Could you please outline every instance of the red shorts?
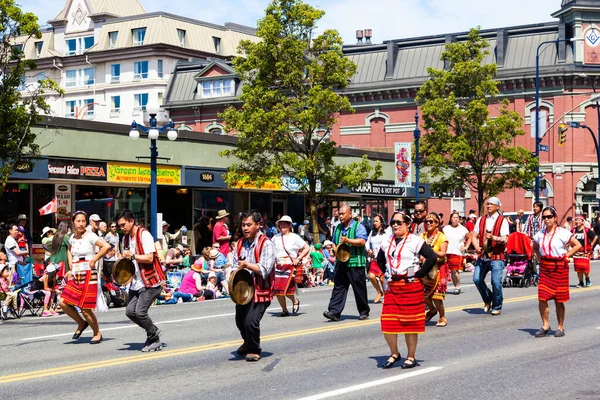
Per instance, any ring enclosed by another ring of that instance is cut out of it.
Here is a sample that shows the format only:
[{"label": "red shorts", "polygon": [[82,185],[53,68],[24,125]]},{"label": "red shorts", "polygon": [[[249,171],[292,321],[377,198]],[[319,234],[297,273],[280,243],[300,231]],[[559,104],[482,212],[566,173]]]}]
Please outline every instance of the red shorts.
[{"label": "red shorts", "polygon": [[369,274],[373,273],[376,277],[380,277],[384,275],[376,261],[377,260],[372,260],[370,264],[369,265]]}]

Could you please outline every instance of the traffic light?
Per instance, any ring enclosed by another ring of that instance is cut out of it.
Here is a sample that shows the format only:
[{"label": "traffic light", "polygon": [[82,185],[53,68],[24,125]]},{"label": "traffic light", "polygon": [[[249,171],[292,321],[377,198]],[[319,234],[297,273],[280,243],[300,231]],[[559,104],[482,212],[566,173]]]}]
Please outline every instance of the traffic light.
[{"label": "traffic light", "polygon": [[566,141],[567,137],[566,132],[568,130],[568,126],[565,124],[561,124],[559,125],[558,134],[558,144],[559,146],[563,146]]}]

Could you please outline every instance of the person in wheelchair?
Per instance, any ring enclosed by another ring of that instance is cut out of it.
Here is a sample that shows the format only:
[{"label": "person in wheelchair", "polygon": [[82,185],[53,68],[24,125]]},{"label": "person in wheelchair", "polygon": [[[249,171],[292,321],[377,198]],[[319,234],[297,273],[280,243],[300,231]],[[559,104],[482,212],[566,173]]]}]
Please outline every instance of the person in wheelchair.
[{"label": "person in wheelchair", "polygon": [[18,309],[17,308],[17,293],[9,291],[10,277],[10,266],[4,263],[0,265],[0,301],[2,301],[2,319],[6,319],[8,313],[8,309],[11,303],[14,310]]}]

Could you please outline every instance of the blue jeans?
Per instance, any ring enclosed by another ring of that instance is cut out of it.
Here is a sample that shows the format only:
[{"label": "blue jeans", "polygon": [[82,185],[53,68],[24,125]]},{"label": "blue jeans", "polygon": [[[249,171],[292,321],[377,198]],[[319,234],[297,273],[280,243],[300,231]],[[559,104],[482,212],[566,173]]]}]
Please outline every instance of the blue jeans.
[{"label": "blue jeans", "polygon": [[[473,276],[473,282],[479,291],[484,303],[492,303],[492,310],[501,310],[502,308],[503,297],[502,292],[502,277],[504,266],[504,260],[489,260],[485,261],[479,257],[475,265]],[[485,282],[485,278],[490,270],[492,271],[491,278],[492,289],[491,291]]]},{"label": "blue jeans", "polygon": [[191,301],[193,296],[191,294],[179,292],[180,291],[175,291],[177,292],[174,292],[171,300],[165,301],[165,304],[177,304],[178,299],[182,297],[183,302],[187,302]]}]

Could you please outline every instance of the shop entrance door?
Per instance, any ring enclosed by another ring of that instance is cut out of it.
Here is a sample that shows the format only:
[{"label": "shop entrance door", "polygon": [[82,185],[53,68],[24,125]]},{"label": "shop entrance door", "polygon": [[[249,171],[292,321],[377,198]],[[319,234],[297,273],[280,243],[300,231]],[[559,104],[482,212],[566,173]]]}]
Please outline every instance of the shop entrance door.
[{"label": "shop entrance door", "polygon": [[287,199],[285,195],[273,195],[272,206],[272,217],[276,219],[277,218],[287,214]]}]

